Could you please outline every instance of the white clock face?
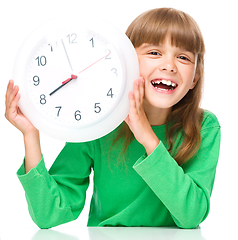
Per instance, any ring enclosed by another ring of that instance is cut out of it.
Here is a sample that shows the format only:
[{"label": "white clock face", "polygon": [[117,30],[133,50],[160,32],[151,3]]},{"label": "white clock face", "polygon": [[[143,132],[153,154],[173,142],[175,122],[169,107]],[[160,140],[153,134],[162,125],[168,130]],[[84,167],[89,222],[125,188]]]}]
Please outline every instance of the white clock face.
[{"label": "white clock face", "polygon": [[29,58],[26,70],[26,89],[31,100],[35,107],[39,112],[39,117],[44,115],[46,119],[53,120],[57,125],[88,126],[103,119],[112,112],[114,107],[124,90],[124,73],[119,56],[114,48],[108,41],[98,34],[89,30],[82,29],[72,30],[66,30],[62,29],[52,33],[44,38],[36,47]]},{"label": "white clock face", "polygon": [[50,136],[64,141],[79,142],[94,140],[107,134],[116,128],[127,117],[129,110],[129,102],[128,95],[129,91],[133,90],[133,83],[139,76],[139,66],[136,52],[132,44],[125,34],[109,23],[99,18],[83,14],[77,14],[62,16],[48,21],[32,32],[24,42],[17,55],[14,66],[13,77],[20,90],[21,98],[19,102],[19,106],[25,116],[42,132]]}]

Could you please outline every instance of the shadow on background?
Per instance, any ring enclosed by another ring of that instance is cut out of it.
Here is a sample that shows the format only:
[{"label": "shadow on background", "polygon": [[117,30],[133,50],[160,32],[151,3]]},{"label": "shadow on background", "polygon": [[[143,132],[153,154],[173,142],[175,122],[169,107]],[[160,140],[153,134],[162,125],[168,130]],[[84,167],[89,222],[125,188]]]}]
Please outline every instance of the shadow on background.
[{"label": "shadow on background", "polygon": [[88,228],[88,229],[90,240],[126,240],[155,240],[153,239],[160,240],[205,240],[205,239],[201,234],[201,230],[200,228],[189,230],[180,229],[172,228],[145,228],[141,227],[137,228],[108,228],[105,227],[101,228]]},{"label": "shadow on background", "polygon": [[70,229],[74,231],[65,234],[54,230],[40,230],[33,236],[32,240],[93,240],[156,240],[202,240],[207,240],[202,236],[200,228],[189,230],[174,228],[170,228],[136,227],[90,227],[82,231],[82,228],[76,229]]}]

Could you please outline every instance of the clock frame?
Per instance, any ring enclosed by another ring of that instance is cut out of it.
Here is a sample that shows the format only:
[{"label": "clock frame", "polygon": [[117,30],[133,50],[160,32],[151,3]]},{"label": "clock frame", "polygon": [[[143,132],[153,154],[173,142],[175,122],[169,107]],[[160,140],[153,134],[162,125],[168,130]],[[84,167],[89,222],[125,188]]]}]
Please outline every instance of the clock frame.
[{"label": "clock frame", "polygon": [[129,110],[128,92],[132,89],[133,83],[139,76],[139,68],[138,59],[134,48],[130,41],[124,33],[108,22],[96,17],[92,18],[82,14],[73,17],[67,15],[49,21],[42,25],[30,34],[23,44],[17,56],[14,67],[14,76],[13,78],[20,89],[21,98],[19,102],[19,106],[27,118],[41,131],[50,136],[64,141],[73,142],[81,142],[90,141],[103,136],[115,129],[127,117]]}]

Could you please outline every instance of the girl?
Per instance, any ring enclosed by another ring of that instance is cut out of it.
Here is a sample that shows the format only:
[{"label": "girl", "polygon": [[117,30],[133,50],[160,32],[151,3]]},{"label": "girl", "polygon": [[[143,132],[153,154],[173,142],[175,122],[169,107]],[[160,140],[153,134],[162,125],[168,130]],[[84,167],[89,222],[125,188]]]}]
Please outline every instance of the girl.
[{"label": "girl", "polygon": [[141,77],[134,82],[133,91],[129,93],[130,109],[129,114],[124,123],[108,135],[94,141],[83,143],[67,143],[53,164],[50,170],[46,169],[40,147],[39,132],[23,115],[17,105],[20,98],[17,86],[10,80],[6,95],[6,118],[23,133],[25,146],[25,159],[17,174],[24,188],[31,218],[41,228],[48,228],[74,220],[78,217],[84,206],[86,193],[89,183],[89,174],[94,170],[94,186],[88,222],[88,226],[177,226],[181,228],[195,228],[207,217],[210,206],[210,198],[213,186],[220,145],[220,126],[218,120],[212,113],[199,108],[203,83],[204,65],[204,54],[205,50],[202,35],[195,21],[188,15],[178,10],[164,8],[151,10],[142,14],[131,23],[126,33],[135,47],[139,61]]}]

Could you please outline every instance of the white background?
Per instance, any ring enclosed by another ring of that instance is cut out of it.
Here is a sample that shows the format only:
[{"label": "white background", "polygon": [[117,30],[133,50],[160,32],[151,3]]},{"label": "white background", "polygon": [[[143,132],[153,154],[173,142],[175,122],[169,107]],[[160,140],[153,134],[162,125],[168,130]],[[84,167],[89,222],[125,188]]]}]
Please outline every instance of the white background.
[{"label": "white background", "polygon": [[[238,200],[237,176],[238,158],[236,152],[238,130],[236,124],[238,95],[236,90],[238,81],[237,72],[238,68],[237,51],[238,36],[237,25],[238,21],[237,4],[234,0],[218,1],[207,1],[202,0],[194,1],[189,0],[171,1],[148,0],[144,1],[118,0],[40,0],[9,0],[0,2],[0,114],[1,149],[0,172],[0,238],[4,229],[10,229],[9,236],[14,233],[15,229],[31,229],[34,234],[38,229],[32,221],[29,216],[23,190],[16,176],[16,172],[22,162],[24,155],[24,149],[22,135],[4,119],[5,105],[5,93],[8,81],[12,76],[12,70],[15,56],[21,44],[30,32],[45,21],[61,14],[75,14],[77,11],[99,16],[111,22],[124,31],[134,18],[146,10],[159,7],[173,7],[189,13],[198,23],[203,33],[206,46],[205,75],[205,87],[202,107],[214,112],[219,119],[222,129],[222,140],[220,156],[211,204],[211,209],[208,218],[200,225],[202,234],[205,239],[215,239],[235,232],[238,210],[237,206]],[[42,134],[41,141],[47,167],[49,168],[61,149],[65,144]],[[88,204],[87,204],[84,211],[76,221],[56,228],[62,230],[68,228],[77,229],[81,226],[86,226],[87,220]],[[89,204],[92,188],[89,188],[87,202]],[[25,236],[26,240],[28,235],[31,240],[30,231]],[[3,240],[7,235],[2,235]]]}]

